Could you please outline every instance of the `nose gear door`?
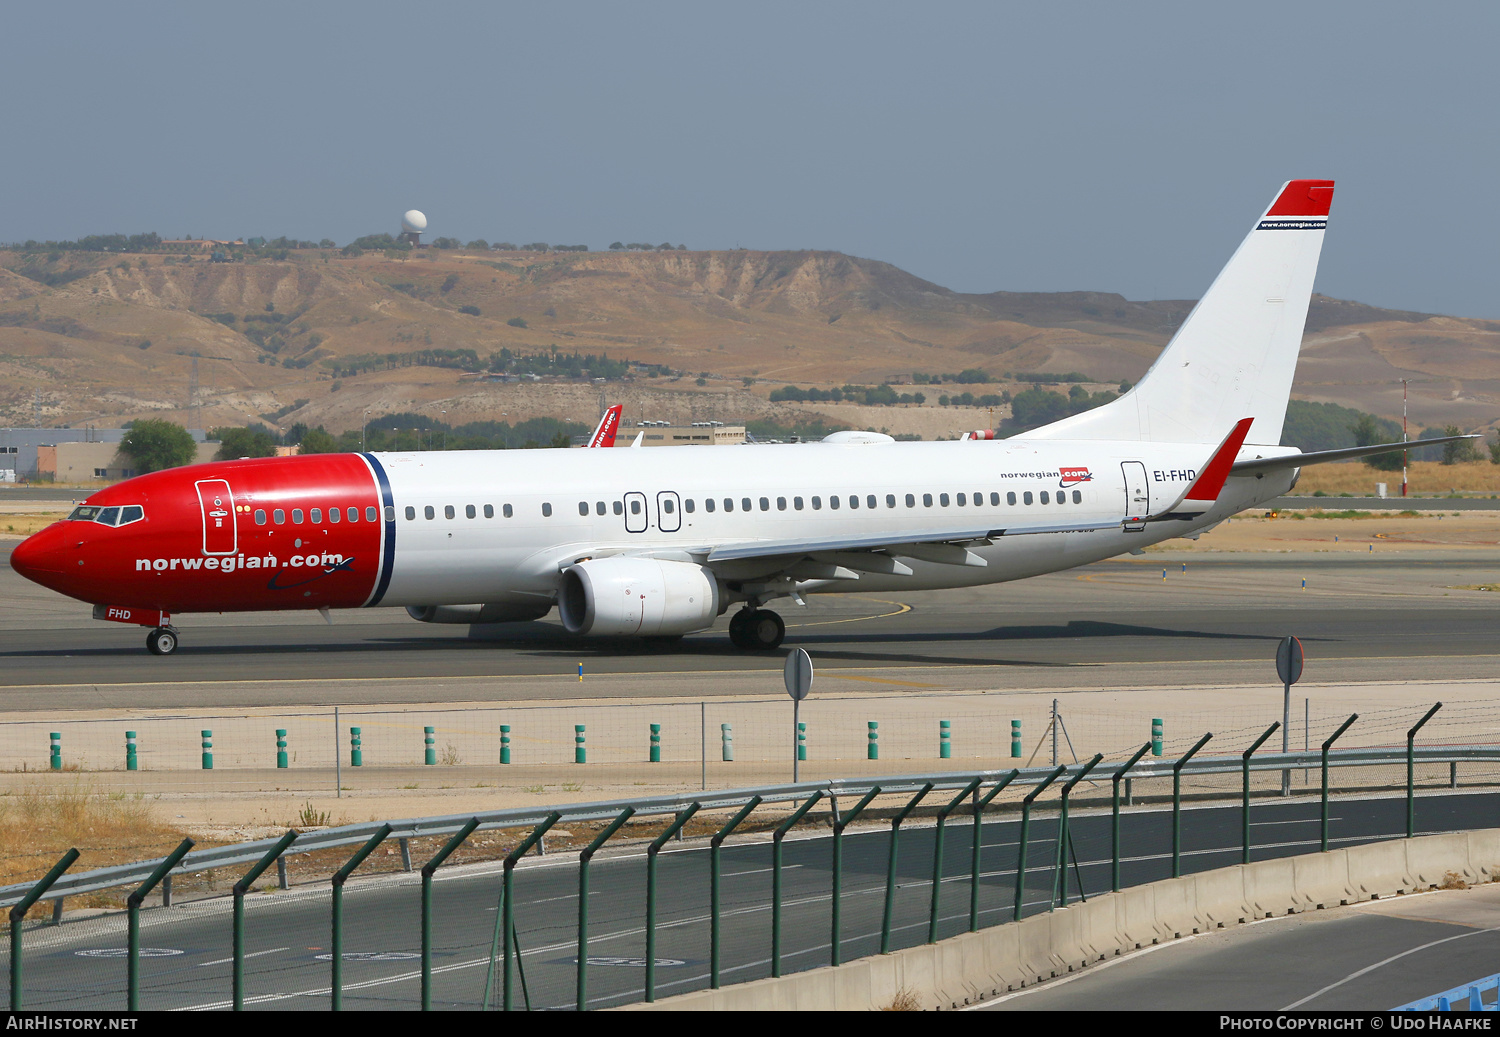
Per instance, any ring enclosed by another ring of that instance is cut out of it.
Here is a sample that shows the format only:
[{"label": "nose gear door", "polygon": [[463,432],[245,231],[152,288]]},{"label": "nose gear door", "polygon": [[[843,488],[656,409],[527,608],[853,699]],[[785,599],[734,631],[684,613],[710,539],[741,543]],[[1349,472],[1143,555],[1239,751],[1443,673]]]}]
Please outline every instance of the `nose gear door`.
[{"label": "nose gear door", "polygon": [[237,535],[234,500],[228,482],[220,479],[198,481],[196,485],[203,520],[203,553],[207,555],[233,555],[237,549]]},{"label": "nose gear door", "polygon": [[1126,531],[1144,531],[1150,510],[1149,487],[1145,465],[1141,462],[1128,461],[1122,463],[1126,495],[1126,517],[1122,528]]}]

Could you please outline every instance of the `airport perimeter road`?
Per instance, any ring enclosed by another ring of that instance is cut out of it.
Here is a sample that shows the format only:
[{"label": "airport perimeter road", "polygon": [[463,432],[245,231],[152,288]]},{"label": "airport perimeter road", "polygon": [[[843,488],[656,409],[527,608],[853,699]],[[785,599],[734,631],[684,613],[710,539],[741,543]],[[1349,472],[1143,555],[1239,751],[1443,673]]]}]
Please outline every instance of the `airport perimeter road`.
[{"label": "airport perimeter road", "polygon": [[[1223,683],[1226,663],[1269,664],[1276,640],[1291,632],[1303,638],[1310,662],[1335,663],[1341,681],[1489,678],[1500,666],[1493,634],[1495,596],[1471,588],[1500,584],[1498,553],[1437,550],[1422,554],[1241,554],[1113,560],[1070,572],[996,586],[909,594],[812,596],[806,609],[787,605],[788,645],[807,647],[821,671],[907,670],[900,680],[948,686],[943,671],[991,667],[990,686],[1069,687]],[[167,660],[147,654],[141,628],[91,620],[88,606],[34,586],[0,564],[0,686],[6,710],[97,706],[99,687],[111,685],[110,704],[131,706],[182,705],[165,686],[194,684],[190,702],[204,706],[411,700],[410,680],[568,674],[582,662],[588,674],[752,674],[780,669],[781,653],[746,653],[732,648],[722,627],[668,645],[569,638],[555,620],[485,629],[418,624],[397,609],[337,612],[328,626],[315,613],[184,615],[181,651]],[[719,680],[672,684],[656,694],[702,696],[729,693]],[[440,692],[452,700],[495,697],[495,684],[474,684]],[[600,684],[546,694],[599,694]],[[93,694],[72,696],[68,687],[92,687]],[[7,561],[10,542],[0,547],[0,562]]]},{"label": "airport perimeter road", "polygon": [[1135,1011],[1188,1010],[1386,1010],[1495,974],[1500,953],[1500,888],[1490,884],[1468,890],[1436,891],[1262,921],[1159,945],[976,1007],[982,1010],[1011,1011],[1086,1010]]},{"label": "airport perimeter road", "polygon": [[[346,1009],[414,1008],[419,998],[419,902],[416,876],[396,875],[354,881],[345,890]],[[329,906],[325,888],[252,897],[249,903],[246,974],[252,1008],[328,1008]],[[224,1007],[230,992],[230,918],[226,899],[144,913],[143,1008]],[[123,1005],[122,924],[117,916],[33,930],[26,940],[25,1008],[95,1011]],[[573,856],[529,859],[517,872],[515,918],[533,1008],[572,1008],[576,959],[577,865]],[[601,1007],[640,1000],[643,988],[645,858],[637,847],[595,861],[591,877],[588,1006]],[[482,1003],[499,883],[498,867],[489,865],[443,872],[435,888],[435,1007],[473,1009]],[[667,849],[660,857],[657,957],[658,996],[706,987],[708,980],[709,855],[701,845]],[[727,846],[723,861],[723,977],[733,983],[770,975],[770,844],[758,841]],[[829,841],[825,831],[784,845],[783,931],[784,973],[818,967],[830,960]],[[878,952],[889,844],[887,826],[845,834],[844,959]],[[927,940],[934,828],[906,827],[900,837],[891,947],[911,946]],[[1253,816],[1254,859],[1309,853],[1318,849],[1318,802],[1309,800],[1255,804]],[[1182,822],[1184,873],[1239,863],[1240,815],[1238,806],[1189,809]],[[1170,876],[1171,811],[1141,809],[1124,814],[1122,883],[1132,886]],[[1010,919],[1014,895],[1018,826],[1014,819],[984,825],[979,906],[983,925]],[[1068,896],[1103,893],[1109,886],[1109,816],[1107,811],[1074,817]],[[958,818],[947,827],[940,938],[967,930],[972,823]],[[1331,813],[1332,843],[1342,845],[1395,835],[1404,824],[1403,798],[1335,800]],[[1027,912],[1045,910],[1055,896],[1056,819],[1034,819],[1028,846]],[[1445,831],[1500,808],[1500,793],[1427,795],[1417,804],[1420,831]],[[1447,976],[1429,959],[1413,961],[1381,994],[1391,1004],[1442,988]],[[1281,1008],[1283,991],[1273,986],[1274,995],[1245,1007]],[[515,1007],[524,1005],[518,972],[514,988]]]}]

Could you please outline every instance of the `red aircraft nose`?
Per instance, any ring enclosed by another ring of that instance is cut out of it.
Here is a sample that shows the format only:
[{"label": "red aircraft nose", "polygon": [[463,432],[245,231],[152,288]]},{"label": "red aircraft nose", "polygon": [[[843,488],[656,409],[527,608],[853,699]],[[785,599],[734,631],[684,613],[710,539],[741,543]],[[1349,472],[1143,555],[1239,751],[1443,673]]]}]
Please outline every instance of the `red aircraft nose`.
[{"label": "red aircraft nose", "polygon": [[65,538],[62,524],[55,524],[27,538],[14,548],[10,557],[10,565],[17,573],[35,582],[50,586],[63,571],[65,558],[64,543]]}]

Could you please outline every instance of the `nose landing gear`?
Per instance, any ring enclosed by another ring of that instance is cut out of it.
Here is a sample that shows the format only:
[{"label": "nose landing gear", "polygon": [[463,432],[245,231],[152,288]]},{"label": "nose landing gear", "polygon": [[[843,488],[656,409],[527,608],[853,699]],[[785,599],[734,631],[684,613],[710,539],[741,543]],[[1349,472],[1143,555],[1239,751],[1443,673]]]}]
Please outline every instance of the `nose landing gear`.
[{"label": "nose landing gear", "polygon": [[179,635],[177,630],[170,626],[154,628],[148,634],[146,641],[148,650],[154,655],[163,656],[173,654],[177,649],[179,642]]},{"label": "nose landing gear", "polygon": [[785,624],[778,614],[770,610],[747,608],[737,612],[730,620],[729,633],[731,641],[736,647],[758,650],[771,650],[779,647],[785,637]]}]

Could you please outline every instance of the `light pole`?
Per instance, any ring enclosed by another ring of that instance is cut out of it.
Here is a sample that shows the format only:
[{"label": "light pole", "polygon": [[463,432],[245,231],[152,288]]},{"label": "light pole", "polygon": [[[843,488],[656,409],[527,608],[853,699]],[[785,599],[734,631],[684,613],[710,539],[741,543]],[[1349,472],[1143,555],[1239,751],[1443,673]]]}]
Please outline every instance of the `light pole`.
[{"label": "light pole", "polygon": [[442,417],[444,444],[444,449],[446,449],[446,434],[447,430],[446,415],[446,411],[444,408],[441,412]]},{"label": "light pole", "polygon": [[369,409],[367,408],[363,411],[361,437],[361,451],[364,452],[366,448],[366,430],[368,419]]}]

